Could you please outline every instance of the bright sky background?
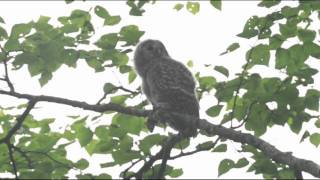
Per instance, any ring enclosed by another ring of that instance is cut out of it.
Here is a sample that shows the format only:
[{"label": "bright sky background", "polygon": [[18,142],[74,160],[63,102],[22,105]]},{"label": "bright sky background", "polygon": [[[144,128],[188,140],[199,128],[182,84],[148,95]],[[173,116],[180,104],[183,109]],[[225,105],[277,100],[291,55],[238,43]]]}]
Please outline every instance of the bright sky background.
[{"label": "bright sky background", "polygon": [[[129,9],[124,1],[109,1],[78,2],[67,5],[62,1],[47,1],[43,2],[37,1],[0,1],[0,16],[4,18],[9,28],[15,24],[38,19],[40,15],[52,17],[51,23],[57,22],[55,17],[70,15],[71,11],[78,8],[88,10],[98,4],[104,7],[113,15],[121,15],[122,20],[119,26],[113,27],[103,27],[102,22],[95,18],[97,35],[106,32],[117,32],[122,25],[137,24],[141,30],[147,31],[142,39],[159,39],[165,44],[171,56],[175,59],[185,63],[192,58],[195,65],[193,71],[202,70],[203,64],[222,65],[227,66],[232,76],[240,71],[243,64],[245,51],[256,42],[243,40],[234,35],[240,33],[247,19],[253,15],[264,15],[271,10],[257,7],[258,1],[225,1],[221,12],[215,9],[207,2],[201,2],[200,14],[193,15],[184,9],[178,12],[172,9],[177,2],[170,2],[166,1],[158,2],[154,5],[145,5],[146,13],[141,17],[128,16]],[[41,90],[37,78],[31,79],[25,67],[21,71],[11,72],[11,78],[18,92],[24,93],[52,95],[91,103],[95,103],[103,94],[102,88],[105,82],[111,81],[126,86],[126,77],[121,77],[110,71],[97,74],[82,61],[80,61],[77,69],[71,69],[64,66],[54,74],[54,78]],[[218,166],[220,161],[225,158],[237,160],[243,157],[250,157],[246,154],[237,152],[239,144],[229,142],[228,153],[214,153],[204,152],[168,162],[172,165],[183,168],[185,174],[180,178],[217,178]],[[273,126],[262,138],[283,151],[292,151],[295,156],[320,162],[320,151],[308,142],[298,143],[302,134],[296,135],[290,132],[288,127]],[[37,104],[41,109],[34,110],[32,114],[39,118],[50,117],[58,118],[56,128],[58,131],[59,127],[71,122],[65,115],[89,114],[82,110],[60,105],[45,103]],[[100,167],[98,162],[104,162],[109,157],[95,155],[91,157],[77,144],[70,146],[68,156],[75,161],[83,157],[90,159],[94,162],[88,167],[88,172],[97,172]],[[247,173],[245,168],[238,170],[234,169],[220,178],[262,178],[251,173]],[[240,50],[224,56],[219,56],[232,42],[243,42]],[[216,103],[212,97],[201,102],[201,117],[206,118],[204,111]],[[17,104],[17,99],[0,96],[1,105]],[[256,70],[270,76],[276,76],[278,72],[270,72],[265,67]],[[118,175],[120,171],[117,167],[103,171],[109,174]],[[201,75],[210,74],[219,79],[223,77],[218,73],[213,73],[207,70],[203,70]],[[133,86],[138,86],[141,82],[137,80]],[[6,88],[5,84],[0,84],[0,88]],[[318,81],[315,88],[320,89]],[[199,137],[202,142],[207,139]],[[310,178],[310,175],[305,175],[305,178]],[[93,122],[92,127],[97,126]],[[312,127],[305,126],[304,129]]]}]

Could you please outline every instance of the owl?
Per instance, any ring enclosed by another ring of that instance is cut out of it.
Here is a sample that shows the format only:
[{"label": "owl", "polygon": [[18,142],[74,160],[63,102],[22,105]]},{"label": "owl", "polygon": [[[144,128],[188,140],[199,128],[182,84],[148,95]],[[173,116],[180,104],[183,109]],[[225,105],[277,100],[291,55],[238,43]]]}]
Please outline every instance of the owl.
[{"label": "owl", "polygon": [[[195,136],[197,132],[197,122],[199,118],[199,104],[196,96],[195,89],[196,84],[193,76],[186,66],[170,57],[163,43],[158,40],[145,40],[138,45],[135,51],[134,58],[134,64],[137,74],[142,78],[142,89],[148,100],[153,106],[153,110],[160,110],[166,113],[160,113],[160,117],[161,122],[167,122],[171,127],[188,136]],[[192,122],[188,122],[184,119],[192,119]],[[190,118],[186,118],[187,115]]]}]

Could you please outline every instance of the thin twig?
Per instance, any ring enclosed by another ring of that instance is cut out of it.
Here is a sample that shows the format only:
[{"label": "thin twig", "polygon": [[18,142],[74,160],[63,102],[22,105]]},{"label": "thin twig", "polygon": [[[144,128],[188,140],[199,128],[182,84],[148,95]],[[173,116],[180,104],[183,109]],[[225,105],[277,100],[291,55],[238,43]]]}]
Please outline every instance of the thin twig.
[{"label": "thin twig", "polygon": [[120,174],[124,175],[122,176],[125,178],[128,171],[134,166],[138,163],[144,159],[139,159],[134,162]]},{"label": "thin twig", "polygon": [[250,116],[251,115],[253,106],[258,102],[256,101],[254,101],[250,104],[245,117],[241,123],[237,126],[231,127],[232,129],[236,129],[241,127],[245,124],[243,123],[246,123]]},{"label": "thin twig", "polygon": [[17,168],[16,163],[14,158],[12,149],[11,145],[9,141],[7,141],[6,144],[9,152],[9,156],[11,163],[12,167],[15,177],[15,179],[18,179]]},{"label": "thin twig", "polygon": [[45,156],[54,162],[63,166],[67,168],[74,168],[74,166],[61,162],[57,160],[48,154],[49,153],[38,151],[25,151],[26,153],[30,153],[39,154]]},{"label": "thin twig", "polygon": [[[138,94],[141,92],[137,90],[138,91],[133,91],[128,89],[121,86],[117,86],[110,90],[111,92],[116,90],[120,90],[119,89],[123,91],[128,92],[131,94],[129,95],[133,95],[133,96]],[[99,105],[100,105],[103,100],[107,97],[109,93],[105,92],[103,96],[100,98],[96,104]]]},{"label": "thin twig", "polygon": [[21,148],[17,147],[12,145],[11,147],[19,153],[20,153],[22,157],[24,157],[28,164],[28,166],[30,169],[33,168],[32,164],[32,160],[30,158],[27,154],[27,153],[21,150]]},{"label": "thin twig", "polygon": [[221,138],[219,136],[214,142],[213,144],[207,147],[203,148],[199,148],[193,151],[187,152],[183,153],[185,152],[181,152],[180,154],[170,157],[169,156],[169,160],[173,160],[181,157],[192,155],[199,152],[206,151],[207,151],[214,148]]},{"label": "thin twig", "polygon": [[[231,120],[231,128],[233,128],[232,121],[233,120],[236,108],[236,105],[240,90],[242,86],[244,79],[245,73],[247,72],[247,68],[250,62],[249,60],[245,65],[242,72],[240,76],[240,81],[236,90],[236,92],[233,103],[233,107],[232,108],[230,120]],[[250,49],[250,53],[251,55],[251,51]]]},{"label": "thin twig", "polygon": [[[9,77],[9,74],[7,62],[11,57],[8,57],[8,54],[2,46],[0,44],[0,47],[1,51],[5,53],[6,58],[3,61],[5,73],[4,81],[6,81],[9,87],[10,91],[14,92],[14,87]],[[1,80],[3,80],[2,78]]]}]

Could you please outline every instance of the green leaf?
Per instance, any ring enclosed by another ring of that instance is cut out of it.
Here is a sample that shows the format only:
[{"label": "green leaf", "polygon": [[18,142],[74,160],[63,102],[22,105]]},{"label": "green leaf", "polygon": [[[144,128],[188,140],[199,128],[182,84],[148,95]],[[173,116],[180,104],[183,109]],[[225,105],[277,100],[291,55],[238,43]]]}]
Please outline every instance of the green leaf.
[{"label": "green leaf", "polygon": [[145,11],[146,10],[142,9],[142,6],[149,1],[139,1],[137,6],[137,4],[136,4],[134,0],[128,0],[127,3],[128,6],[131,7],[129,14],[133,16],[142,16],[142,15]]},{"label": "green leaf", "polygon": [[229,72],[228,69],[222,66],[215,66],[214,69],[215,70],[221,73],[227,77],[229,76]]},{"label": "green leaf", "polygon": [[100,6],[96,6],[94,10],[95,10],[95,14],[100,17],[104,19],[105,21],[104,20],[104,25],[113,25],[117,24],[121,21],[121,17],[119,16],[111,16],[108,11],[104,8]]},{"label": "green leaf", "polygon": [[252,17],[248,19],[244,27],[243,31],[239,34],[236,36],[244,38],[249,39],[256,36],[257,34],[258,36],[259,31],[256,29],[255,29],[258,24],[259,20],[260,19],[256,16],[252,16]]},{"label": "green leaf", "polygon": [[159,134],[151,134],[153,135],[149,135],[144,138],[145,139],[140,140],[139,148],[146,154],[150,154],[150,151],[152,147],[156,145],[160,145],[164,138],[165,137]]},{"label": "green leaf", "polygon": [[215,147],[213,151],[211,152],[226,152],[227,150],[227,145],[225,144],[220,144],[219,146]]},{"label": "green leaf", "polygon": [[137,75],[134,71],[130,71],[128,77],[128,81],[130,85],[135,79],[136,79]]},{"label": "green leaf", "polygon": [[292,7],[286,6],[281,9],[281,14],[285,16],[287,18],[289,18],[295,16],[299,13],[299,8],[295,7]]},{"label": "green leaf", "polygon": [[133,145],[133,138],[127,135],[123,137],[122,138],[120,141],[119,148],[121,151],[126,151],[131,149]]},{"label": "green leaf", "polygon": [[116,86],[111,83],[105,83],[103,89],[105,94],[109,94],[114,93],[117,91]]},{"label": "green leaf", "polygon": [[235,163],[230,159],[225,159],[221,161],[218,168],[218,176],[220,176],[226,173],[231,169],[234,168]]},{"label": "green leaf", "polygon": [[269,8],[278,4],[282,1],[280,0],[263,0],[257,5],[260,7],[264,7]]},{"label": "green leaf", "polygon": [[260,136],[266,132],[268,123],[268,119],[269,113],[265,106],[257,104],[254,107],[254,111],[251,111],[250,116],[249,116],[247,121],[245,124],[245,128],[248,130],[254,131],[254,133],[256,136]]},{"label": "green leaf", "polygon": [[141,155],[140,156],[139,152],[135,151],[123,151],[120,150],[112,152],[112,156],[114,160],[114,162],[120,165],[124,164],[125,163],[129,162],[135,159],[138,159]]},{"label": "green leaf", "polygon": [[281,69],[286,67],[287,63],[287,62],[290,58],[290,54],[288,50],[287,49],[279,48],[276,51],[276,63],[275,65],[276,69]]},{"label": "green leaf", "polygon": [[237,168],[241,168],[246,166],[250,163],[249,162],[246,158],[242,158],[238,160],[234,167]]},{"label": "green leaf", "polygon": [[0,28],[0,40],[7,39],[8,37],[8,35],[5,29],[1,27]]},{"label": "green leaf", "polygon": [[316,32],[312,30],[299,29],[298,32],[298,38],[305,43],[307,42],[311,42],[315,39],[316,35]]},{"label": "green leaf", "polygon": [[39,80],[41,86],[43,86],[49,82],[49,80],[51,80],[53,76],[52,77],[52,73],[48,72],[43,72],[41,75],[40,79]]},{"label": "green leaf", "polygon": [[193,67],[193,62],[194,61],[190,60],[187,62],[187,66],[191,68]]},{"label": "green leaf", "polygon": [[239,43],[234,43],[230,45],[225,52],[224,52],[219,55],[223,55],[231,52],[239,48],[240,47]]},{"label": "green leaf", "polygon": [[[103,168],[112,167],[118,164],[114,163],[116,162],[109,162],[101,164],[100,163],[100,167]],[[111,179],[111,178],[110,177],[110,179]]]},{"label": "green leaf", "polygon": [[6,42],[4,46],[5,50],[10,52],[11,51],[16,51],[20,50],[20,44],[18,40],[10,37]]},{"label": "green leaf", "polygon": [[191,1],[187,2],[187,3],[186,7],[189,12],[195,15],[196,14],[199,12],[200,8],[200,4],[197,2],[189,2]]},{"label": "green leaf", "polygon": [[208,141],[197,145],[196,148],[197,149],[207,149],[212,147],[214,143],[212,141]]},{"label": "green leaf", "polygon": [[203,76],[205,77],[201,77],[199,78],[200,88],[208,90],[211,90],[214,86],[216,83],[216,79],[214,77],[210,76]]},{"label": "green leaf", "polygon": [[139,135],[142,130],[145,126],[145,120],[144,118],[127,115],[121,114],[115,117],[113,122],[121,126],[119,127],[121,128],[127,132],[130,133],[137,135]]},{"label": "green leaf", "polygon": [[305,104],[306,108],[311,109],[309,110],[319,111],[319,107],[320,95],[320,91],[319,91],[315,89],[308,89],[308,90],[305,97]]},{"label": "green leaf", "polygon": [[110,26],[118,24],[121,20],[121,17],[119,16],[111,16],[107,18],[106,18],[104,22],[104,25],[109,25]]},{"label": "green leaf", "polygon": [[111,102],[117,104],[122,104],[126,101],[128,97],[124,95],[117,95],[119,96],[115,96],[111,97]]},{"label": "green leaf", "polygon": [[279,176],[279,179],[295,179],[296,177],[294,171],[291,169],[283,169],[278,172]]},{"label": "green leaf", "polygon": [[216,8],[216,9],[221,10],[222,5],[221,0],[210,0],[211,5]]},{"label": "green leaf", "polygon": [[279,24],[280,31],[283,36],[287,38],[296,36],[297,32],[297,26],[294,24]]},{"label": "green leaf", "polygon": [[94,179],[101,179],[105,180],[108,179],[112,179],[112,176],[108,174],[104,173],[97,176],[94,176]]},{"label": "green leaf", "polygon": [[304,43],[303,46],[304,51],[308,54],[315,58],[319,59],[320,57],[320,47],[319,45],[312,42],[306,42],[308,43]]},{"label": "green leaf", "polygon": [[173,147],[176,149],[182,150],[186,148],[190,145],[190,139],[185,139],[181,141]]},{"label": "green leaf", "polygon": [[176,178],[182,175],[183,173],[183,169],[179,169],[181,168],[177,169],[173,169],[170,173],[171,174],[167,174],[172,178]]},{"label": "green leaf", "polygon": [[85,127],[80,127],[82,128],[78,129],[77,133],[77,137],[81,146],[82,147],[87,146],[85,145],[89,144],[92,139],[93,135],[93,133],[90,129]]},{"label": "green leaf", "polygon": [[183,4],[179,3],[178,3],[174,6],[173,10],[174,9],[178,11],[179,11],[185,6]]},{"label": "green leaf", "polygon": [[6,24],[5,23],[4,19],[0,16],[0,23]]},{"label": "green leaf", "polygon": [[300,140],[300,143],[304,141],[306,138],[310,136],[310,133],[307,131],[305,131]]},{"label": "green leaf", "polygon": [[206,110],[206,114],[212,117],[215,117],[219,115],[221,110],[223,107],[223,105],[217,105],[213,106]]},{"label": "green leaf", "polygon": [[126,26],[122,27],[119,34],[120,34],[120,39],[121,41],[125,41],[126,43],[126,44],[122,46],[125,46],[136,45],[141,37],[145,32],[139,30],[138,26],[134,25],[128,25],[130,26]]},{"label": "green leaf", "polygon": [[129,59],[128,55],[124,53],[118,52],[114,53],[112,56],[112,60],[113,64],[117,66],[126,65],[128,63]]},{"label": "green leaf", "polygon": [[319,119],[315,122],[315,126],[318,128],[320,128],[320,119]]},{"label": "green leaf", "polygon": [[315,133],[311,135],[310,138],[310,142],[316,146],[317,148],[319,146],[320,142],[320,134],[319,133]]},{"label": "green leaf", "polygon": [[117,33],[109,33],[111,34],[106,34],[102,36],[101,37],[95,44],[96,45],[100,48],[105,49],[114,49],[116,46],[118,42],[119,38]]},{"label": "green leaf", "polygon": [[250,55],[252,62],[252,63],[257,64],[265,65],[268,66],[269,64],[270,55],[269,48],[268,46],[263,44],[259,44],[259,45],[253,48],[251,52],[251,57]]},{"label": "green leaf", "polygon": [[104,8],[103,7],[98,5],[98,7],[97,5],[94,9],[95,14],[98,16],[102,18],[106,18],[110,16],[109,12]]},{"label": "green leaf", "polygon": [[76,168],[83,170],[87,168],[89,166],[89,162],[85,159],[81,159],[74,164]]},{"label": "green leaf", "polygon": [[20,35],[24,36],[30,33],[32,26],[32,24],[30,23],[26,24],[15,24],[12,28],[11,32],[10,37],[16,39],[20,37]]},{"label": "green leaf", "polygon": [[109,136],[109,131],[108,131],[106,126],[98,126],[95,130],[95,134],[99,139],[103,139]]},{"label": "green leaf", "polygon": [[273,36],[269,38],[269,47],[272,51],[273,50],[280,48],[285,39],[280,35],[278,34],[277,34],[273,35]]}]

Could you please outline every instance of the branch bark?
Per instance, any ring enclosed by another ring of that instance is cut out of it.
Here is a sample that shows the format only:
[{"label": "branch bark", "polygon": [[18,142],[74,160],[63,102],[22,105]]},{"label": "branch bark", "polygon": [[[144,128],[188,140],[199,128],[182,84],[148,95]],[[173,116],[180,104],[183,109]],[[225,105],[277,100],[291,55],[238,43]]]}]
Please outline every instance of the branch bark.
[{"label": "branch bark", "polygon": [[[316,177],[320,177],[320,166],[313,161],[295,157],[290,153],[283,152],[279,150],[275,147],[269,143],[255,136],[228,128],[219,125],[215,125],[207,121],[208,120],[201,119],[198,125],[199,129],[203,130],[210,135],[217,135],[221,137],[226,138],[239,143],[252,145],[263,152],[267,156],[275,162],[285,164],[298,171],[303,171],[311,174]],[[141,110],[135,109],[131,107],[124,107],[113,103],[98,105],[91,105],[85,102],[75,101],[57,97],[47,96],[39,96],[24,94],[17,93],[0,90],[0,94],[2,94],[24,99],[32,100],[36,102],[42,101],[67,105],[92,111],[100,112],[109,111],[113,111],[130,115],[138,116],[143,117],[147,117],[152,112],[147,110]],[[193,121],[189,119],[188,122]]]}]

